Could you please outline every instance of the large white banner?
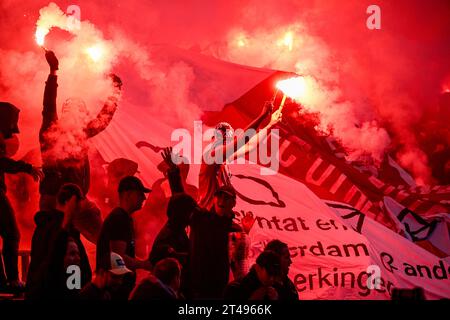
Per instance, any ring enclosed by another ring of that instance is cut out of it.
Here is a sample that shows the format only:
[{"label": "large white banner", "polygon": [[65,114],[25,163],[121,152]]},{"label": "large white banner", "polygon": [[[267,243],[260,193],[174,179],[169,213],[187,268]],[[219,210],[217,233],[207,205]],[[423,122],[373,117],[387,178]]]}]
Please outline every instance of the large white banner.
[{"label": "large white banner", "polygon": [[251,250],[253,258],[261,251],[267,241],[278,239],[288,243],[293,261],[290,272],[290,277],[294,282],[302,299],[390,299],[393,288],[406,288],[423,287],[427,299],[450,298],[449,264],[387,228],[346,204],[323,201],[301,183],[279,174],[274,176],[259,176],[259,167],[251,165],[235,165],[230,167],[234,175],[232,181],[238,192],[245,196],[246,201],[239,199],[236,210],[252,211],[257,218],[251,233]]},{"label": "large white banner", "polygon": [[[251,259],[255,258],[267,242],[273,239],[280,239],[289,245],[293,262],[289,273],[303,299],[390,299],[393,288],[404,288],[423,287],[428,299],[450,298],[449,263],[363,214],[349,205],[321,199],[306,186],[300,182],[280,173],[262,176],[259,165],[236,164],[229,166],[233,175],[232,182],[240,195],[236,210],[252,211],[257,219],[251,233]],[[170,139],[175,128],[157,117],[149,115],[144,105],[139,106],[124,100],[110,126],[102,133],[91,140],[106,162],[123,157],[137,162],[139,166],[138,176],[149,186],[159,179],[165,178],[157,168],[162,159],[158,152],[149,148],[136,148],[136,142],[145,141],[159,147],[172,146],[178,144]],[[186,59],[175,55],[174,60],[180,59],[186,62],[201,75],[215,69],[214,77],[225,88],[233,88],[215,105],[221,105],[234,100],[249,88],[268,76],[267,72],[252,71],[245,89],[235,82],[240,74],[247,74],[241,67],[232,72],[237,66],[204,60]],[[199,165],[192,165],[186,182],[197,187]],[[318,154],[309,149],[296,155],[299,159],[306,158],[316,163]],[[292,171],[285,173],[293,175],[306,168],[299,163]],[[195,124],[185,123],[183,128],[192,133]],[[199,97],[204,90],[201,86],[191,88]],[[445,248],[445,244],[434,242],[434,247]],[[391,219],[397,221],[400,229],[405,220]],[[288,162],[292,155],[285,155],[284,161]],[[210,142],[210,138],[203,141],[204,146]],[[200,103],[202,110],[206,109],[206,104]],[[332,172],[326,167],[320,166],[326,172]],[[238,117],[233,110],[232,117]]]},{"label": "large white banner", "polygon": [[[239,193],[236,211],[252,211],[256,217],[256,222],[250,234],[251,242],[251,261],[260,252],[269,240],[278,239],[287,243],[290,248],[293,262],[289,273],[302,299],[390,299],[393,288],[412,288],[418,286],[424,288],[427,299],[450,298],[449,264],[431,253],[346,204],[322,200],[303,184],[280,173],[262,176],[259,165],[247,164],[230,164],[233,184]],[[171,127],[152,119],[145,125],[137,120],[133,107],[128,107],[126,113],[120,113],[111,126],[101,135],[93,140],[95,145],[107,162],[124,156],[139,163],[139,175],[148,186],[163,176],[156,168],[161,159],[160,154],[149,149],[137,149],[135,143],[151,136],[151,141],[156,145],[165,146],[174,145],[170,140]],[[192,165],[187,182],[197,186],[199,165]]]}]

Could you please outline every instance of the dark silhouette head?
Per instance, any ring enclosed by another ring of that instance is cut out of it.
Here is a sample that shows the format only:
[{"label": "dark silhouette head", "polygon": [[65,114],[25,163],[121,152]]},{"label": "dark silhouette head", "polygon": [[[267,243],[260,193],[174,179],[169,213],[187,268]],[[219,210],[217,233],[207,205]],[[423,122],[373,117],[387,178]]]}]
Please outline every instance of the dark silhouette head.
[{"label": "dark silhouette head", "polygon": [[185,193],[180,193],[172,196],[169,200],[167,211],[168,220],[170,225],[176,228],[182,228],[182,229],[186,228],[188,224],[193,211],[197,206],[196,201],[192,197]]},{"label": "dark silhouette head", "polygon": [[269,250],[273,251],[279,255],[281,259],[281,268],[282,276],[285,277],[288,275],[290,266],[292,263],[290,252],[287,244],[277,239],[271,241],[266,245],[265,250]]},{"label": "dark silhouette head", "polygon": [[234,133],[234,129],[233,128],[229,123],[225,122],[221,122],[216,125],[214,133],[215,133],[214,138],[216,140],[225,142],[233,137]]},{"label": "dark silhouette head", "polygon": [[259,280],[263,285],[268,286],[272,285],[278,278],[281,274],[281,259],[279,255],[273,251],[269,250],[265,250],[257,257],[255,267],[254,265]]},{"label": "dark silhouette head", "polygon": [[80,210],[81,201],[85,198],[81,189],[78,185],[71,183],[66,184],[62,185],[58,192],[56,199],[57,201],[57,208],[62,211],[69,212],[76,212]]},{"label": "dark silhouette head", "polygon": [[233,187],[229,186],[222,186],[215,192],[214,201],[214,209],[217,214],[223,216],[223,215],[227,215],[231,213],[236,204],[236,192]]},{"label": "dark silhouette head", "polygon": [[170,287],[176,292],[177,292],[180,286],[181,266],[179,262],[174,258],[166,258],[160,261],[154,266],[153,273],[161,282]]},{"label": "dark silhouette head", "polygon": [[118,189],[120,204],[122,208],[131,214],[132,213],[142,208],[142,206],[146,198],[145,194],[151,192],[151,189],[145,187],[140,179],[134,176],[129,176],[122,178],[119,184]]},{"label": "dark silhouette head", "polygon": [[0,102],[0,131],[5,139],[9,139],[12,138],[13,134],[19,133],[18,123],[19,115],[20,110],[12,104],[7,102]]}]

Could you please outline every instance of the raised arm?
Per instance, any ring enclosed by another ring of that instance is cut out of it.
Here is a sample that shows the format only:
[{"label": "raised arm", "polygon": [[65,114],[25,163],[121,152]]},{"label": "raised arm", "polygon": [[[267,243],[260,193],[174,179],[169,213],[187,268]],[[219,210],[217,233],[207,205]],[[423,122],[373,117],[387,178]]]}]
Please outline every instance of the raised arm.
[{"label": "raised arm", "polygon": [[43,139],[43,134],[47,131],[58,118],[57,113],[56,103],[57,91],[57,71],[59,67],[59,62],[55,55],[52,51],[46,51],[45,56],[50,68],[50,72],[47,79],[45,87],[43,100],[42,123],[40,130],[39,136],[41,143]]},{"label": "raised arm", "polygon": [[255,130],[259,127],[266,117],[270,115],[271,114],[273,109],[273,105],[272,102],[268,101],[266,101],[261,112],[259,116],[252,121],[245,129],[245,131],[247,131],[251,129]]},{"label": "raised arm", "polygon": [[17,161],[6,157],[0,156],[0,169],[2,172],[9,173],[17,173],[21,172],[26,173],[32,176],[35,181],[39,181],[43,178],[43,174],[41,170],[23,161]]},{"label": "raised arm", "polygon": [[88,123],[85,129],[86,136],[89,138],[93,137],[103,131],[110,123],[117,109],[118,103],[121,93],[122,81],[117,75],[111,74],[110,76],[113,82],[114,89],[112,95],[108,97],[103,107],[96,117]]},{"label": "raised arm", "polygon": [[[240,148],[249,142],[250,140],[256,133],[257,128],[261,125],[265,118],[271,114],[274,105],[270,102],[266,102],[263,107],[261,112],[259,116],[254,119],[245,129],[244,134],[238,137],[234,137],[232,141],[223,145],[221,150],[224,161],[226,160],[230,160],[237,148]],[[214,156],[214,153],[221,147],[217,147],[211,155]]]},{"label": "raised arm", "polygon": [[161,154],[161,155],[163,159],[168,166],[167,174],[172,194],[185,192],[184,191],[184,189],[183,184],[181,178],[180,170],[173,160],[172,148],[170,147],[166,147]]},{"label": "raised arm", "polygon": [[281,121],[282,115],[281,109],[279,109],[272,114],[270,122],[262,129],[248,141],[244,144],[240,144],[235,152],[232,156],[228,157],[229,161],[245,156],[245,154],[250,152],[256,148],[260,143],[266,139],[269,133],[269,130],[279,122]]}]

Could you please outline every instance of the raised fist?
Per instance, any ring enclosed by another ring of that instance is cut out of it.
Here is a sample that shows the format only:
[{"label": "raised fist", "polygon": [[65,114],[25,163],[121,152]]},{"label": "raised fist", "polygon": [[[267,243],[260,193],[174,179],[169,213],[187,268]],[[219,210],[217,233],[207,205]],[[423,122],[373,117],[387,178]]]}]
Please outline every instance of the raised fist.
[{"label": "raised fist", "polygon": [[46,51],[45,54],[46,59],[49,65],[51,70],[54,71],[54,70],[58,70],[59,66],[59,64],[58,60],[55,55],[53,51]]}]

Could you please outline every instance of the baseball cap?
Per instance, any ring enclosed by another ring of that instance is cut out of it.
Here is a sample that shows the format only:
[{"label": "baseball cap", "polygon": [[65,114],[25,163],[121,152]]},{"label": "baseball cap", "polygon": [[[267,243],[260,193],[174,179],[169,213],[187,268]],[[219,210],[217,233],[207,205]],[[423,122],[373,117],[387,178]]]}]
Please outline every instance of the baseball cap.
[{"label": "baseball cap", "polygon": [[216,190],[215,195],[219,195],[217,194],[223,193],[227,194],[235,199],[236,197],[236,192],[233,187],[225,185],[220,187]]},{"label": "baseball cap", "polygon": [[111,253],[110,257],[111,259],[111,268],[109,271],[117,275],[122,275],[127,273],[131,273],[132,271],[126,267],[125,263],[123,259],[119,254],[112,252]]},{"label": "baseball cap", "polygon": [[134,176],[127,176],[122,179],[119,184],[118,191],[120,193],[124,191],[128,191],[133,190],[141,191],[145,193],[147,193],[151,192],[151,189],[145,187],[140,179]]}]

